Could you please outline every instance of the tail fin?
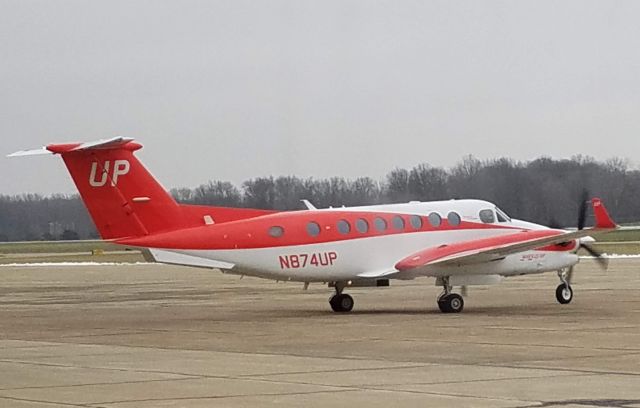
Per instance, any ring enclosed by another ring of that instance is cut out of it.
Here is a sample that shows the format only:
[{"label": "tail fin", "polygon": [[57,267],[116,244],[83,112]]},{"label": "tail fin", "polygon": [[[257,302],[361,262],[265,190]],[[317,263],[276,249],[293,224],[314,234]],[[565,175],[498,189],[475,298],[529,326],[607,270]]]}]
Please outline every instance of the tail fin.
[{"label": "tail fin", "polygon": [[276,212],[269,210],[199,206],[178,204],[173,198],[154,178],[133,154],[143,146],[129,138],[117,137],[111,139],[85,143],[53,144],[41,149],[22,151],[9,155],[10,157],[46,154],[57,154],[61,155],[100,234],[103,239],[111,239],[144,236],[158,232],[228,222],[270,214]]},{"label": "tail fin", "polygon": [[47,150],[61,155],[101,236],[106,239],[147,235],[156,232],[181,227],[181,212],[178,204],[154,178],[133,154],[137,150],[143,146],[129,138],[117,137],[109,140],[79,144],[62,144],[46,146]]}]

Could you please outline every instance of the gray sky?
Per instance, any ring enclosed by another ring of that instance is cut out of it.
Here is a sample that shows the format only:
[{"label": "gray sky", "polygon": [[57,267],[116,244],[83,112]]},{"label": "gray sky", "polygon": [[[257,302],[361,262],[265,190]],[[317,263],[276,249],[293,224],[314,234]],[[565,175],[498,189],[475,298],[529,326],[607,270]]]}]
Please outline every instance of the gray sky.
[{"label": "gray sky", "polygon": [[[395,166],[410,167],[423,161],[448,168],[468,153],[483,158],[507,156],[526,161],[546,154],[558,158],[580,153],[603,159],[618,155],[640,163],[640,1],[235,1],[56,1],[0,0],[0,154],[54,142],[94,140],[119,135],[134,137],[146,146],[138,155],[166,187],[195,186],[212,178],[238,183],[252,177],[270,175],[372,177],[379,180]],[[37,157],[18,159],[0,158],[0,193],[67,193],[76,192],[59,158]]]}]

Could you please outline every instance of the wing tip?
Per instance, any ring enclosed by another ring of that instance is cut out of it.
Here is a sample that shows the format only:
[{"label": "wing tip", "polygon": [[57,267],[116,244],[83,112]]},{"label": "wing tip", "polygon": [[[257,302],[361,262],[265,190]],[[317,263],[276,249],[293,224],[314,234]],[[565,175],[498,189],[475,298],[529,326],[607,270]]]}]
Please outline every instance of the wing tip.
[{"label": "wing tip", "polygon": [[602,229],[613,229],[618,227],[617,225],[610,216],[604,204],[600,198],[594,197],[592,200],[592,204],[596,221],[595,228]]}]

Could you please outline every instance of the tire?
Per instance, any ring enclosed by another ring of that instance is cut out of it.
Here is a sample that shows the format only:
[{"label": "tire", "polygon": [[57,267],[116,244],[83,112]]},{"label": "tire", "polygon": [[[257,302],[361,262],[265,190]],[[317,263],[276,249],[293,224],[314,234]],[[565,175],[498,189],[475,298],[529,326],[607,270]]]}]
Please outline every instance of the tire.
[{"label": "tire", "polygon": [[458,313],[462,311],[464,307],[464,302],[463,297],[457,294],[451,294],[449,300],[449,308],[451,313]]},{"label": "tire", "polygon": [[438,301],[438,305],[440,309],[443,313],[459,313],[463,310],[464,306],[464,302],[463,297],[457,294],[452,293],[441,297]]},{"label": "tire", "polygon": [[350,312],[353,308],[354,304],[354,300],[350,295],[346,294],[342,294],[338,295],[334,295],[329,302],[333,311],[336,312]]},{"label": "tire", "polygon": [[439,308],[442,313],[449,313],[450,311],[449,309],[447,300],[449,295],[444,295],[440,297],[437,302]]},{"label": "tire", "polygon": [[558,286],[556,290],[556,297],[557,301],[561,304],[569,304],[572,300],[573,296],[573,292],[571,286],[563,283]]}]

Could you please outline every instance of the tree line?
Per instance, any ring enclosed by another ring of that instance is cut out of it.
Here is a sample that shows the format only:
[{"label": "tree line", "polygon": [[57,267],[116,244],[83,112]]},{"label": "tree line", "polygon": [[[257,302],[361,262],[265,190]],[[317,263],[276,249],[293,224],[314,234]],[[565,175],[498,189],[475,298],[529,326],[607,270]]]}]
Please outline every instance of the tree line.
[{"label": "tree line", "polygon": [[[483,199],[495,203],[512,217],[550,225],[571,227],[576,225],[581,198],[585,190],[603,199],[612,214],[619,223],[640,221],[640,171],[632,169],[628,161],[620,158],[598,161],[590,157],[576,156],[562,161],[545,157],[524,163],[506,158],[482,161],[468,155],[450,169],[421,164],[409,169],[397,168],[389,172],[383,180],[375,180],[369,177],[350,179],[335,177],[327,179],[303,178],[292,176],[252,178],[238,186],[226,181],[212,181],[194,188],[173,188],[170,193],[180,202],[193,204],[285,210],[302,209],[301,199],[307,199],[319,208],[404,202],[415,200],[424,201],[469,198]],[[84,206],[78,196],[57,195],[46,197],[33,194],[15,196],[0,195],[0,241],[94,238],[98,235]]]}]

